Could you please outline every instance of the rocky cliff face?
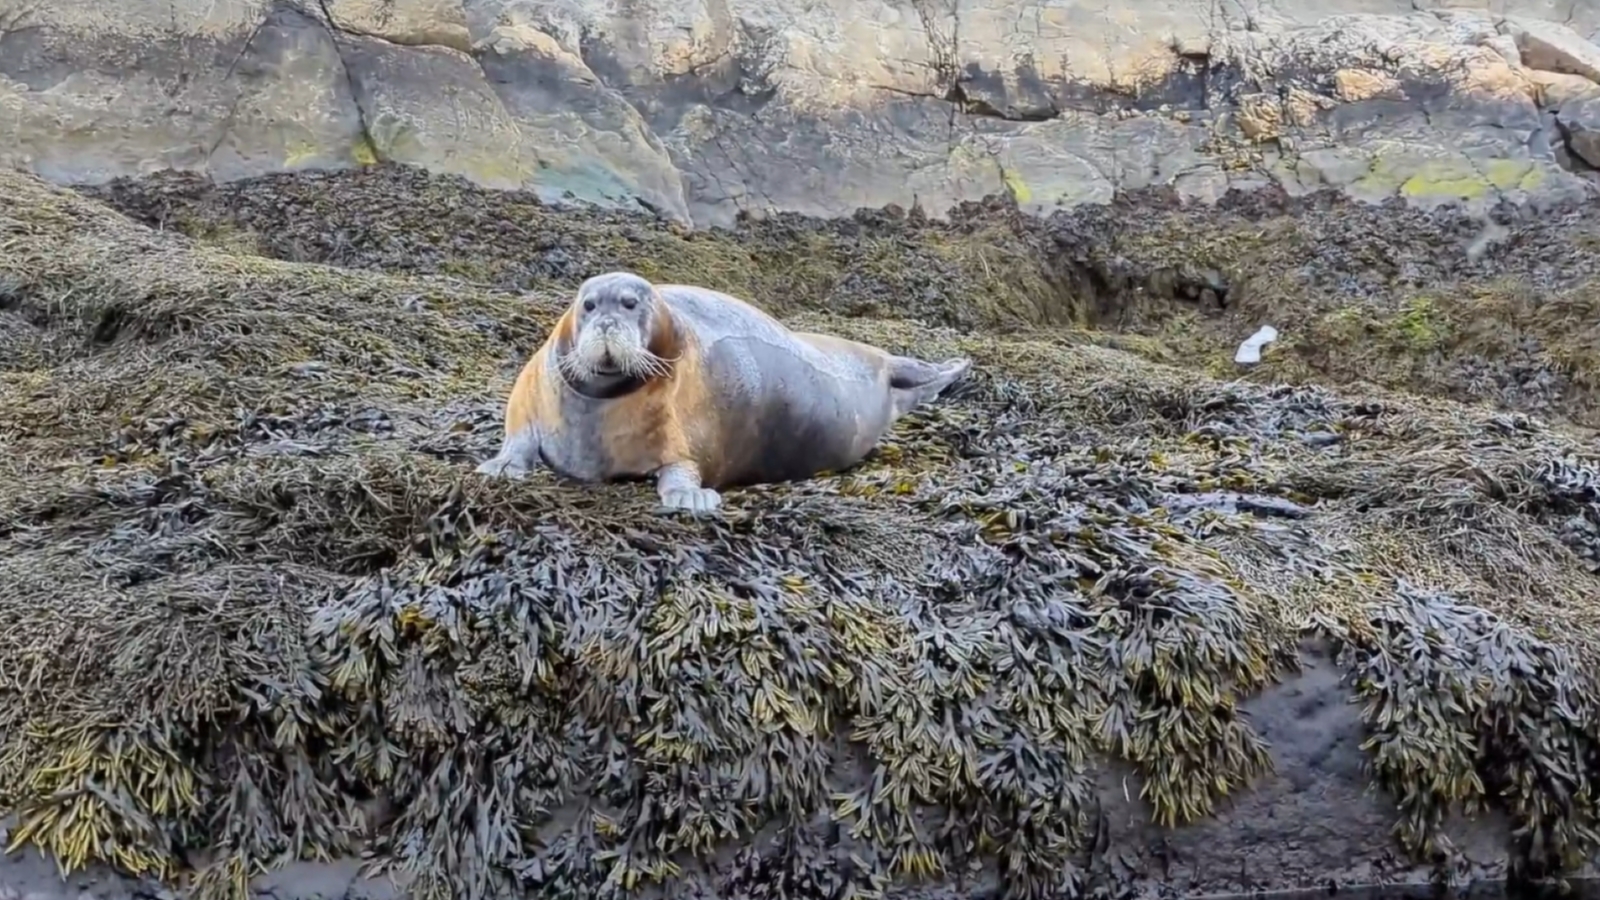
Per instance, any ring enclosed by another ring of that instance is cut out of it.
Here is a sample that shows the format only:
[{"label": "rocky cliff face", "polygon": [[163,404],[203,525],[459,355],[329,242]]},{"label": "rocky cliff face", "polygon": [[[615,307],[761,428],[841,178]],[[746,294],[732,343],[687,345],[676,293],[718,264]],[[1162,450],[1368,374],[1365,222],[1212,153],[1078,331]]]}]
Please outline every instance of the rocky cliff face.
[{"label": "rocky cliff face", "polygon": [[726,223],[742,210],[838,215],[862,206],[920,203],[930,214],[1002,190],[1035,212],[1108,199],[1116,189],[1170,183],[1186,196],[1213,198],[1228,188],[1276,181],[1297,192],[1331,185],[1367,199],[1403,195],[1420,202],[1548,199],[1593,189],[1600,148],[1600,4],[1560,0],[1262,0],[1199,3],[1186,0],[392,0],[56,0],[0,0],[0,159],[60,182],[89,183],[162,169],[198,170],[222,181],[282,170],[357,166],[387,159],[463,175],[485,186],[535,188],[543,197],[649,207],[698,224]]}]

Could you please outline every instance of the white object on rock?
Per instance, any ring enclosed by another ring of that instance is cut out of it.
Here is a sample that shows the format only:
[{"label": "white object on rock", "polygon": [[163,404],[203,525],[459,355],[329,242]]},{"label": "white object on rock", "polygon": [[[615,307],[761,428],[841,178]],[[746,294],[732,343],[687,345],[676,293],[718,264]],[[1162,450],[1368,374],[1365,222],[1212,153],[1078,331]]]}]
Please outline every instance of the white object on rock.
[{"label": "white object on rock", "polygon": [[1260,362],[1262,351],[1265,345],[1277,339],[1279,333],[1272,325],[1264,325],[1255,333],[1240,344],[1235,356],[1235,362],[1239,364],[1255,364]]}]

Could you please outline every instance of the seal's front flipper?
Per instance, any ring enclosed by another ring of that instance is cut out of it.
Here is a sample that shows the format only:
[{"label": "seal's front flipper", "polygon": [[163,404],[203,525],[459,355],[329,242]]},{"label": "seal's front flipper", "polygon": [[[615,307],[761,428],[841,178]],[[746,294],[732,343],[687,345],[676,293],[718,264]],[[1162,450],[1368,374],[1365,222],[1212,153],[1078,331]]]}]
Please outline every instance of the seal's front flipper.
[{"label": "seal's front flipper", "polygon": [[696,515],[708,513],[720,507],[720,495],[716,491],[702,487],[700,474],[694,464],[681,462],[667,465],[657,470],[657,488],[663,507],[671,511],[686,511]]},{"label": "seal's front flipper", "polygon": [[908,412],[915,407],[936,397],[970,370],[972,360],[962,357],[948,359],[941,363],[931,363],[913,358],[896,356],[891,359],[890,386],[894,404],[896,418]]},{"label": "seal's front flipper", "polygon": [[527,475],[539,461],[539,442],[536,430],[530,424],[515,434],[506,437],[498,453],[478,466],[475,471],[479,474],[491,477],[521,478]]}]

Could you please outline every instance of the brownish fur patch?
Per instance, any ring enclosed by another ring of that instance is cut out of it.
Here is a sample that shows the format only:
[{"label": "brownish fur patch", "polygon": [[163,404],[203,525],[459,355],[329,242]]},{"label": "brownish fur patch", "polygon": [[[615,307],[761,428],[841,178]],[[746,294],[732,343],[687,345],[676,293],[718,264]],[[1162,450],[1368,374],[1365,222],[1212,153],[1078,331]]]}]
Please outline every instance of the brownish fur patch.
[{"label": "brownish fur patch", "polygon": [[[648,380],[640,389],[607,404],[600,433],[604,451],[618,472],[647,474],[665,465],[686,461],[696,463],[706,484],[718,482],[726,468],[724,449],[719,444],[718,411],[703,378],[700,361],[691,344],[685,342],[669,309],[657,294],[658,315],[654,316],[647,348],[670,366],[671,375]],[[536,421],[544,434],[558,437],[563,386],[549,383],[544,370],[550,355],[568,350],[573,344],[576,328],[575,301],[554,324],[547,339],[521,370],[508,398],[505,421],[508,435]]]},{"label": "brownish fur patch", "polygon": [[512,387],[507,401],[504,424],[506,436],[516,434],[531,423],[537,421],[541,423],[541,430],[548,432],[556,426],[560,420],[541,415],[545,403],[541,402],[546,392],[543,376],[543,369],[549,345],[547,341],[525,364],[519,373]]},{"label": "brownish fur patch", "polygon": [[678,358],[683,351],[684,345],[675,320],[660,294],[653,289],[655,313],[652,317],[652,331],[647,346],[650,352],[660,359],[670,363]]},{"label": "brownish fur patch", "polygon": [[704,485],[716,485],[724,477],[728,450],[722,439],[722,411],[714,400],[705,380],[701,357],[692,352],[684,353],[673,378],[670,405],[674,413],[674,424],[691,458],[698,465]]},{"label": "brownish fur patch", "polygon": [[569,306],[553,325],[545,341],[523,366],[513,385],[508,398],[505,415],[505,431],[507,436],[517,433],[531,423],[538,422],[544,434],[558,434],[561,417],[549,414],[553,411],[552,404],[558,402],[544,378],[544,369],[546,358],[560,346],[570,346],[574,327],[572,307]]},{"label": "brownish fur patch", "polygon": [[601,439],[607,456],[620,472],[647,473],[671,463],[692,460],[689,443],[673,403],[675,378],[651,380],[640,390],[614,401],[605,408]]},{"label": "brownish fur patch", "polygon": [[668,364],[670,376],[651,379],[640,389],[608,405],[602,436],[606,451],[616,466],[627,471],[646,472],[677,462],[692,461],[700,468],[703,480],[709,478],[710,461],[702,457],[711,441],[696,440],[708,414],[715,414],[704,401],[705,391],[701,381],[699,359],[684,342],[670,310],[657,292],[647,349]]}]

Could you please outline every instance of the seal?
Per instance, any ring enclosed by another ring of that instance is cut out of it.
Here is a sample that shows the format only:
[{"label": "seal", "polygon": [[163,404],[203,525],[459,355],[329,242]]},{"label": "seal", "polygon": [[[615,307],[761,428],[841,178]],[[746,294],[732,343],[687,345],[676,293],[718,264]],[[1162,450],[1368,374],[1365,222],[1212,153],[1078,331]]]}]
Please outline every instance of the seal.
[{"label": "seal", "polygon": [[832,335],[793,331],[757,307],[725,293],[692,285],[658,284],[620,270],[589,277],[515,380],[505,407],[503,441],[498,453],[475,469],[489,477],[523,477],[540,464],[574,481],[595,482],[652,478],[665,508],[703,514],[721,506],[720,488],[799,480],[859,463],[899,418],[940,394],[969,370],[972,360],[960,357],[933,364]]}]

